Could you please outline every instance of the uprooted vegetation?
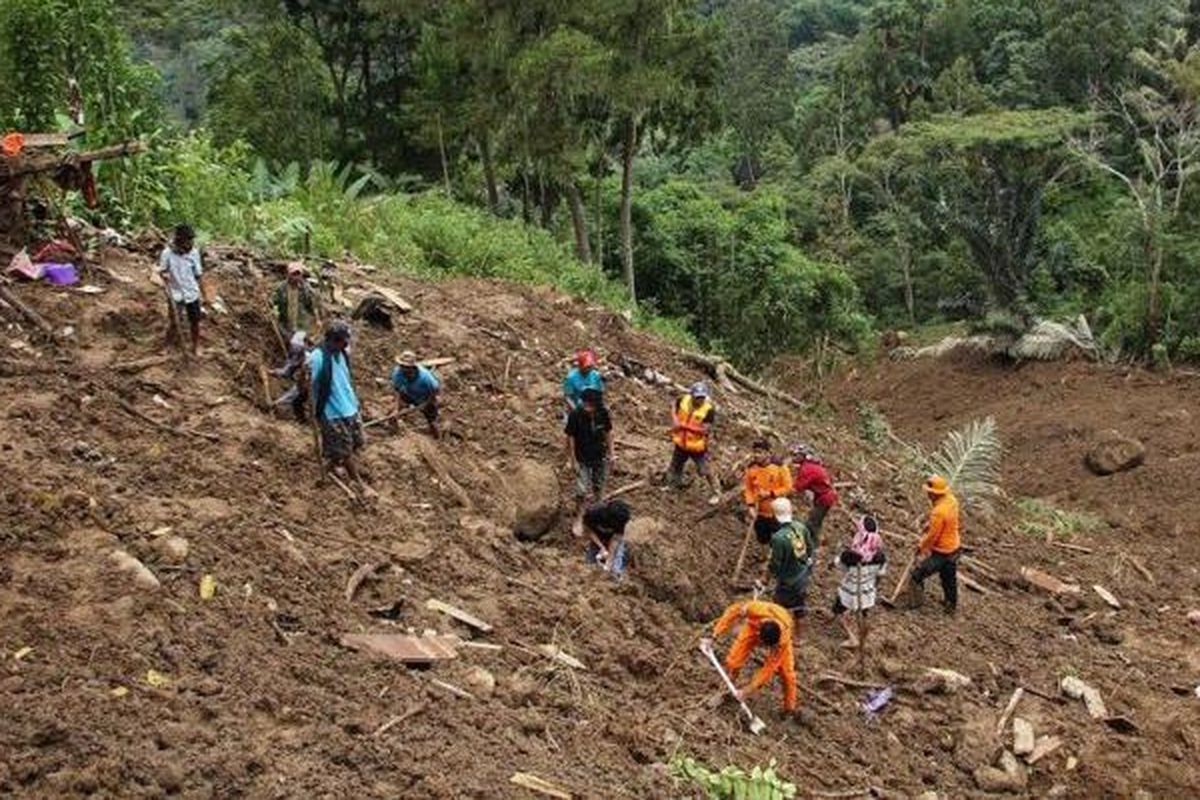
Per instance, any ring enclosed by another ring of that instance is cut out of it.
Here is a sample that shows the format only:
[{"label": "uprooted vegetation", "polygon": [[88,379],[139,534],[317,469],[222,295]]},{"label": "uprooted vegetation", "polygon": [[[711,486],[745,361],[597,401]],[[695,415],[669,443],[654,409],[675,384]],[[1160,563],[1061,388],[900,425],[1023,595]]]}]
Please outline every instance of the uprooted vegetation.
[{"label": "uprooted vegetation", "polygon": [[[434,443],[413,427],[371,429],[364,462],[381,497],[373,508],[359,508],[330,484],[318,485],[309,430],[264,411],[260,370],[280,353],[262,304],[275,278],[268,264],[240,251],[219,251],[209,263],[230,314],[211,318],[204,359],[188,363],[159,349],[163,323],[144,255],[113,251],[103,262],[113,275],[89,275],[101,295],[23,285],[13,289],[55,332],[52,342],[24,320],[6,324],[0,380],[10,401],[0,417],[9,480],[2,493],[0,600],[8,724],[0,729],[0,790],[26,796],[211,794],[527,798],[536,786],[576,797],[672,797],[688,791],[668,775],[678,755],[750,772],[769,763],[798,791],[969,794],[1012,737],[996,724],[1015,688],[1028,688],[1015,714],[1063,745],[1025,770],[1025,792],[1085,795],[1095,785],[1179,797],[1196,783],[1194,699],[1171,692],[1195,682],[1186,638],[1161,605],[1195,589],[1145,557],[1155,584],[1134,568],[1110,575],[1103,560],[1110,541],[1077,536],[1096,556],[1015,539],[1003,497],[995,513],[967,516],[965,573],[974,580],[953,623],[931,609],[877,615],[865,673],[856,675],[823,608],[837,581],[822,559],[798,651],[803,715],[784,720],[770,691],[751,699],[769,732],[751,738],[729,708],[709,704],[720,685],[695,649],[702,627],[736,596],[726,585],[745,530],[732,503],[710,511],[702,486],[664,493],[654,480],[669,456],[669,406],[678,389],[705,374],[688,355],[632,329],[622,316],[544,289],[472,280],[431,284],[344,264],[337,278],[351,306],[374,284],[399,294],[413,311],[393,314],[394,331],[356,323],[355,375],[369,415],[388,406],[387,370],[401,348],[444,359],[446,438]],[[632,572],[620,585],[586,568],[558,510],[570,486],[562,462],[558,380],[573,349],[596,344],[607,366],[617,431],[616,489],[630,487]],[[735,384],[720,388],[719,474],[732,495],[749,442],[766,430],[813,442],[845,486],[872,498],[897,562],[904,561],[923,511],[910,466],[867,449],[834,424],[815,424],[798,408]],[[1135,721],[1136,734],[1119,733],[1058,698],[1057,681],[1069,669],[1102,692],[1113,713]],[[437,633],[419,667],[372,653],[360,635]],[[1090,593],[1057,597],[1019,579],[1025,565],[1083,585],[1102,582],[1124,605],[1117,613]],[[859,708],[867,692],[886,685],[897,695],[871,722]],[[830,519],[827,548],[847,533],[844,521]],[[116,550],[139,562],[151,576],[123,570]],[[519,541],[512,531],[527,526],[541,534]],[[950,682],[933,666],[970,680]]]}]

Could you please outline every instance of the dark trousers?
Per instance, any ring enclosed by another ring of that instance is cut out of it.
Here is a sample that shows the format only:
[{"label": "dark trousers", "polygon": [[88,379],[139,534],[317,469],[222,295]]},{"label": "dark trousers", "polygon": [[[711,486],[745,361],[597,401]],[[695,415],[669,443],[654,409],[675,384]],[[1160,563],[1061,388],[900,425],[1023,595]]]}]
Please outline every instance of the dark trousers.
[{"label": "dark trousers", "polygon": [[955,551],[949,554],[934,552],[916,566],[912,574],[911,579],[914,584],[923,588],[923,581],[935,573],[939,574],[944,598],[944,605],[950,610],[956,609],[958,596],[957,585],[957,567],[960,551]]}]

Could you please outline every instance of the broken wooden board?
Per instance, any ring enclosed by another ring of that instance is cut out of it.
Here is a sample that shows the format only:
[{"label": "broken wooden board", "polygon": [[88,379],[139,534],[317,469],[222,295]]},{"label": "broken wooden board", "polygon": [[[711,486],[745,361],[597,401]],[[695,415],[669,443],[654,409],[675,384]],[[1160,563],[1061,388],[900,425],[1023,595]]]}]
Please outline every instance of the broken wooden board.
[{"label": "broken wooden board", "polygon": [[1042,736],[1037,740],[1032,751],[1026,758],[1026,762],[1031,765],[1036,763],[1061,748],[1064,742],[1057,736]]},{"label": "broken wooden board", "polygon": [[572,800],[573,795],[564,788],[533,774],[517,772],[513,774],[509,781],[513,784],[545,796],[556,798],[560,800]]},{"label": "broken wooden board", "polygon": [[436,599],[429,599],[425,605],[428,610],[445,614],[466,625],[487,634],[493,630],[493,626],[463,610]]},{"label": "broken wooden board", "polygon": [[1111,592],[1101,585],[1096,584],[1092,587],[1094,591],[1106,604],[1115,609],[1121,609],[1121,603]]},{"label": "broken wooden board", "polygon": [[551,659],[571,668],[579,670],[586,671],[587,667],[582,662],[570,655],[566,653],[560,648],[554,645],[548,644],[538,645],[537,650]]},{"label": "broken wooden board", "polygon": [[1079,594],[1083,591],[1078,584],[1069,584],[1043,571],[1029,567],[1021,567],[1020,576],[1030,585],[1054,595],[1063,594]]},{"label": "broken wooden board", "polygon": [[380,295],[388,302],[395,306],[400,313],[409,313],[413,310],[413,306],[402,298],[401,296],[392,289],[371,283],[366,285],[370,292]]},{"label": "broken wooden board", "polygon": [[339,641],[341,645],[356,650],[381,654],[406,664],[425,665],[456,658],[457,654],[452,637],[423,637],[401,634],[343,634]]}]

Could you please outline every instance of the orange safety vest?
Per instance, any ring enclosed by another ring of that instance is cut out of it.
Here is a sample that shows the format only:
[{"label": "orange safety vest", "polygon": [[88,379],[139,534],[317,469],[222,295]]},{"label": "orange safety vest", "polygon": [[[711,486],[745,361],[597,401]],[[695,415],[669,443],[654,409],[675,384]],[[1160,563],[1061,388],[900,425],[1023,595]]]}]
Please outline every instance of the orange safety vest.
[{"label": "orange safety vest", "polygon": [[705,453],[707,449],[707,436],[702,426],[714,408],[706,397],[698,406],[694,404],[693,398],[687,394],[680,399],[674,418],[676,429],[673,433],[672,438],[675,445],[685,452],[693,454]]}]

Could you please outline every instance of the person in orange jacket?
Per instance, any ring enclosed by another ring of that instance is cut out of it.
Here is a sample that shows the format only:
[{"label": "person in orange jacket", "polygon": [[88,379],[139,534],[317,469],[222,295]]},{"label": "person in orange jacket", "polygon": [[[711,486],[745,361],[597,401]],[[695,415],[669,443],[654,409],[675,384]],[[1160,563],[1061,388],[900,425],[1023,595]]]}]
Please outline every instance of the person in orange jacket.
[{"label": "person in orange jacket", "polygon": [[725,665],[731,679],[736,682],[740,672],[756,648],[765,646],[768,652],[761,666],[747,685],[736,692],[737,699],[743,700],[766,685],[778,674],[783,685],[783,706],[786,712],[794,712],[798,705],[797,684],[793,648],[793,621],[791,613],[781,606],[765,601],[751,600],[731,604],[714,625],[713,634],[716,639],[727,634],[737,622],[744,622],[725,659]]},{"label": "person in orange jacket", "polygon": [[939,573],[943,594],[943,605],[947,614],[953,615],[957,608],[957,564],[961,548],[959,503],[944,477],[935,474],[926,481],[924,487],[931,504],[927,531],[917,545],[918,556],[921,560],[912,573],[911,580],[917,605],[923,600],[923,581],[935,573]]},{"label": "person in orange jacket", "polygon": [[772,536],[779,527],[772,506],[774,500],[792,494],[791,470],[785,465],[772,461],[770,444],[765,440],[758,440],[753,445],[753,458],[744,475],[743,500],[750,513],[752,527],[758,542],[763,545],[769,545]]}]

